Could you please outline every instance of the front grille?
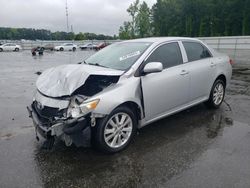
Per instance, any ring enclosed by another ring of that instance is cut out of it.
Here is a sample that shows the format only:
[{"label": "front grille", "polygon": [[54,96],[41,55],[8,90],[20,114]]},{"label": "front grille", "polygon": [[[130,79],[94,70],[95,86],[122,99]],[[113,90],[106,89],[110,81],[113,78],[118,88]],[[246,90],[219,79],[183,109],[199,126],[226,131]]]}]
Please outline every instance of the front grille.
[{"label": "front grille", "polygon": [[62,118],[64,113],[66,112],[66,109],[59,110],[59,108],[55,108],[46,106],[41,106],[41,104],[40,104],[36,101],[34,101],[32,105],[33,109],[35,109],[35,110],[37,113],[42,123],[47,126],[50,126],[51,124],[55,119],[55,117],[60,118]]}]

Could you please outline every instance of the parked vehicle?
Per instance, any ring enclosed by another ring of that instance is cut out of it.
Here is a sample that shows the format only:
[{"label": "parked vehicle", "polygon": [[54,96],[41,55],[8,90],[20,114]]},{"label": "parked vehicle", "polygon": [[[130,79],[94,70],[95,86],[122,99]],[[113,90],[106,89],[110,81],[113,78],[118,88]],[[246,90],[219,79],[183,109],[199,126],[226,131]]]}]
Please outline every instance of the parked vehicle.
[{"label": "parked vehicle", "polygon": [[22,49],[20,45],[15,44],[11,43],[5,43],[7,44],[2,44],[0,47],[0,52],[5,51],[16,51],[17,52]]},{"label": "parked vehicle", "polygon": [[64,43],[64,44],[57,46],[56,45],[54,49],[57,51],[76,51],[77,47],[78,46],[72,43]]},{"label": "parked vehicle", "polygon": [[109,45],[108,43],[103,42],[98,44],[93,48],[97,51],[100,50]]},{"label": "parked vehicle", "polygon": [[38,52],[38,55],[43,55],[44,50],[43,47],[39,47],[39,46],[35,48],[33,48],[32,47],[31,52],[33,56],[36,56]]},{"label": "parked vehicle", "polygon": [[219,108],[223,101],[226,87],[229,84],[232,72],[231,61],[227,55],[220,54],[199,40],[190,38],[168,37],[164,38],[149,38],[126,41],[113,44],[94,54],[81,64],[69,65],[64,65],[46,70],[41,74],[36,83],[37,90],[32,103],[28,108],[29,113],[32,118],[38,134],[44,136],[51,147],[55,137],[63,140],[67,146],[74,144],[78,146],[83,146],[91,140],[95,147],[105,152],[113,153],[123,150],[131,141],[135,135],[137,129],[170,115],[204,102],[208,107]]},{"label": "parked vehicle", "polygon": [[91,43],[86,43],[88,44],[80,45],[79,47],[81,50],[94,49],[96,48],[96,45]]},{"label": "parked vehicle", "polygon": [[46,50],[48,50],[53,51],[55,47],[53,44],[44,44],[46,45],[42,45],[41,48],[43,51]]}]

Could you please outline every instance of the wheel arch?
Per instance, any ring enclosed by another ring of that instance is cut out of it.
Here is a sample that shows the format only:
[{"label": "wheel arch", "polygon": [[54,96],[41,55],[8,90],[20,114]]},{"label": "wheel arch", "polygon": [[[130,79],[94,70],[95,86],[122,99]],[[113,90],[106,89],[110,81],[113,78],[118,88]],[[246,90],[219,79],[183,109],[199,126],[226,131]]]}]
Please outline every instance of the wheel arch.
[{"label": "wheel arch", "polygon": [[219,74],[221,75],[218,75],[216,79],[215,80],[215,81],[220,80],[222,80],[225,84],[226,87],[227,83],[226,76],[223,74]]},{"label": "wheel arch", "polygon": [[136,102],[132,101],[127,101],[125,102],[124,102],[117,106],[115,109],[121,106],[125,106],[133,110],[137,118],[137,120],[141,120],[142,118],[142,110],[141,108]]}]

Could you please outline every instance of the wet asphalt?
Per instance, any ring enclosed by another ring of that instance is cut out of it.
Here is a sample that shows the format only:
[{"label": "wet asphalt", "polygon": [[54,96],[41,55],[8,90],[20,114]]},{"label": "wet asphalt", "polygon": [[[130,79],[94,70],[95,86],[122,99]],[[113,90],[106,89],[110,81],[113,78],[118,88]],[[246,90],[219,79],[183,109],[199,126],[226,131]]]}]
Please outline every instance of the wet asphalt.
[{"label": "wet asphalt", "polygon": [[250,81],[250,67],[235,67],[231,84],[227,91],[224,104],[217,110],[209,110],[202,104],[159,121],[139,130],[134,142],[123,152],[112,155],[103,154],[89,148],[66,147],[61,141],[50,151],[45,151],[40,148],[42,143],[36,141],[33,124],[27,113],[26,105],[30,104],[35,88],[35,82],[39,73],[50,67],[62,64],[76,63],[91,55],[92,51],[62,52],[46,52],[43,56],[32,57],[30,51],[18,52],[0,53],[0,187],[124,187],[228,187],[250,187]]}]

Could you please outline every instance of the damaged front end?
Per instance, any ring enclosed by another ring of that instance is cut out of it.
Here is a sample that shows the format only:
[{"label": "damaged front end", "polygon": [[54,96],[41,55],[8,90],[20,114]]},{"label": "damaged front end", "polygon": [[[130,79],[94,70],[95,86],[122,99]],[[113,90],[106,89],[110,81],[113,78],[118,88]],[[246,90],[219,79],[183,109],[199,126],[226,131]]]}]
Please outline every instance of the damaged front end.
[{"label": "damaged front end", "polygon": [[[27,107],[29,113],[29,117],[33,118],[34,127],[35,125],[37,139],[39,140],[39,136],[40,137],[44,138],[51,143],[48,145],[52,146],[51,142],[54,141],[55,137],[65,142],[66,146],[70,146],[74,143],[77,146],[84,146],[86,147],[90,145],[91,133],[90,128],[90,124],[91,120],[90,113],[83,115],[85,116],[72,118],[73,117],[67,117],[68,106],[64,106],[63,109],[56,107],[46,106],[41,103],[39,99],[46,97],[38,93],[36,96],[41,95],[39,98],[36,97],[32,104]],[[50,102],[54,101],[56,103],[61,107],[66,104],[66,100],[60,100],[47,98]],[[68,103],[69,105],[69,100]]]},{"label": "damaged front end", "polygon": [[91,136],[91,126],[95,125],[96,118],[104,117],[104,115],[92,113],[98,104],[100,99],[92,99],[92,96],[102,91],[106,88],[118,82],[121,72],[109,75],[103,75],[108,73],[104,71],[101,75],[99,67],[97,68],[98,72],[93,72],[93,70],[88,69],[88,66],[78,65],[69,65],[64,67],[54,68],[46,71],[38,78],[37,85],[38,90],[35,95],[32,104],[27,107],[29,115],[32,119],[36,130],[37,138],[44,137],[49,144],[45,146],[48,150],[53,146],[55,138],[57,138],[65,142],[66,147],[74,144],[78,147],[81,146],[86,147],[90,146]]}]

